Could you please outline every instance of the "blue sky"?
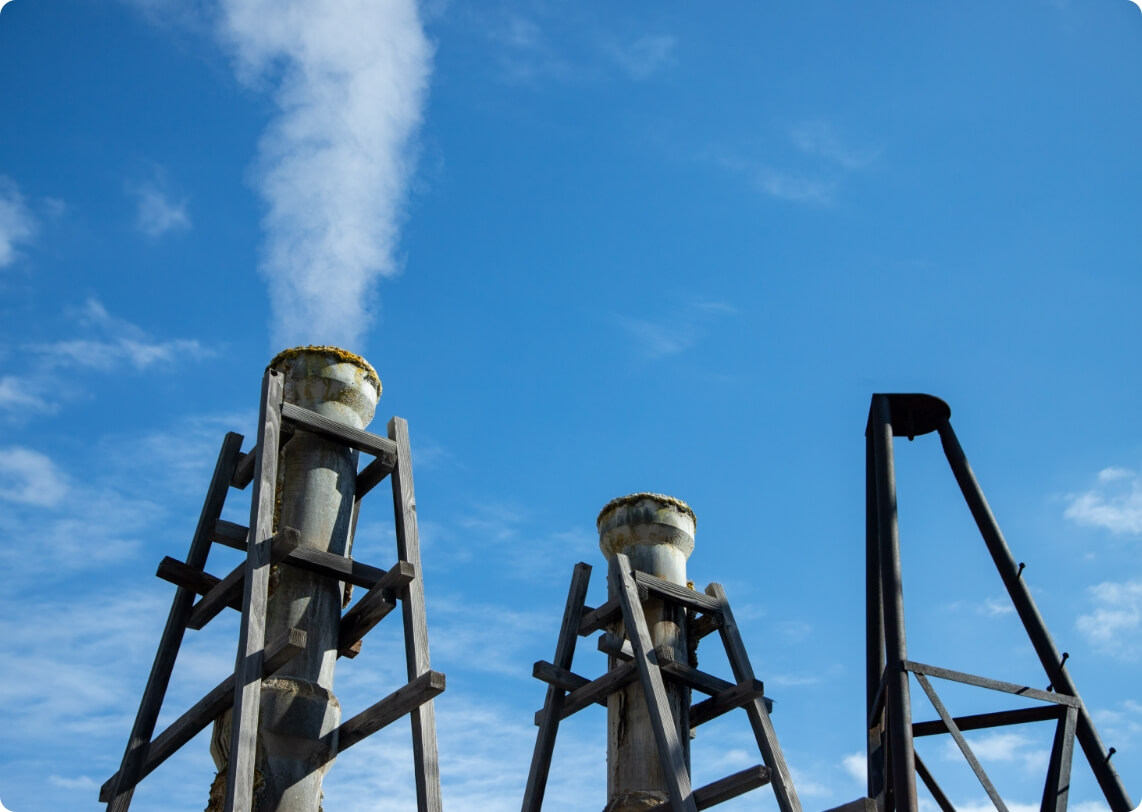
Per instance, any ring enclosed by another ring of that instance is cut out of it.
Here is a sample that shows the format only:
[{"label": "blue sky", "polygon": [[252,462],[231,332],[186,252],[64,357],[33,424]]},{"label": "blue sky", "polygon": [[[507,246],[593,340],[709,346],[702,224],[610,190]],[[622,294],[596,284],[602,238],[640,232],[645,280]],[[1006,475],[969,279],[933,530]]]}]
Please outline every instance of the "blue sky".
[{"label": "blue sky", "polygon": [[[253,434],[261,369],[282,347],[334,342],[369,358],[385,384],[374,429],[396,413],[411,421],[434,667],[447,673],[449,689],[437,702],[445,805],[468,812],[518,809],[545,688],[530,677],[532,661],[551,658],[573,564],[595,564],[590,601],[606,592],[593,518],[612,496],[649,489],[688,500],[699,518],[691,578],[724,583],[775,708],[774,721],[806,809],[825,809],[863,794],[863,427],[873,391],[925,391],[945,398],[972,464],[1133,798],[1142,797],[1142,432],[1139,427],[1142,278],[1142,12],[1128,0],[705,4],[348,0],[313,6],[260,0],[12,1],[0,10],[0,537],[0,798],[12,811],[96,809],[97,788],[117,767],[174,588],[152,577],[163,555],[184,556],[223,433]],[[932,437],[897,445],[909,652],[917,660],[1040,687],[1046,684]],[[396,725],[342,755],[325,782],[329,809],[412,809],[407,729]],[[601,809],[605,799],[605,715],[585,710],[560,732],[547,810]],[[1014,811],[1036,808],[1048,734],[1031,726],[971,739]],[[237,634],[232,615],[187,639],[162,721],[171,720],[230,670]],[[399,625],[381,624],[335,686],[348,714],[400,685]],[[141,784],[135,809],[201,810],[213,770],[201,739]],[[759,761],[745,719],[733,716],[702,730],[694,744],[695,784]],[[943,741],[923,741],[921,751],[961,810],[987,809],[986,796]],[[388,567],[394,555],[387,499],[366,502],[356,550],[363,561]],[[1073,800],[1085,812],[1105,808],[1084,763],[1076,762]],[[988,710],[991,698],[948,689],[953,712]],[[605,665],[585,640],[576,670],[595,677]],[[763,789],[720,809],[774,809]],[[220,550],[208,567],[220,575],[236,563]],[[728,674],[708,644],[702,663]]]}]

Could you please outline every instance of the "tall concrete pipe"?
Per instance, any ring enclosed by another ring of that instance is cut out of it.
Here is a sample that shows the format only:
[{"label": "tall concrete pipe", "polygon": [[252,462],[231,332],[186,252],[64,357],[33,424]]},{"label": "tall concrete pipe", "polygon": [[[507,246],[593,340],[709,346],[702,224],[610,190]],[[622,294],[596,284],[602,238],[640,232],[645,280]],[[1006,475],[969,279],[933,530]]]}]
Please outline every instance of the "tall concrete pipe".
[{"label": "tall concrete pipe", "polygon": [[[333,755],[320,740],[340,724],[341,709],[332,689],[345,584],[292,567],[282,565],[271,578],[265,639],[272,640],[291,627],[307,631],[307,649],[262,686],[255,782],[255,812],[318,812],[321,808],[321,783]],[[281,450],[276,527],[293,527],[299,531],[302,545],[341,555],[350,552],[358,453],[304,431],[296,431]],[[375,371],[364,359],[334,347],[302,347],[280,353],[269,365],[284,374],[284,400],[361,430],[371,422],[382,387]],[[210,750],[224,782],[230,733],[228,715],[216,723]],[[218,779],[207,811],[222,808]]]},{"label": "tall concrete pipe", "polygon": [[[689,506],[680,500],[663,494],[639,493],[611,500],[601,511],[597,520],[601,551],[608,561],[617,553],[627,554],[634,568],[682,586],[687,585],[686,562],[693,550],[696,518]],[[670,799],[640,683],[636,681],[608,697],[608,802],[603,812],[641,812]],[[672,645],[677,661],[686,662],[688,657],[685,615],[656,598],[642,603],[654,647]],[[689,765],[688,689],[668,682],[666,686],[672,716]],[[610,597],[616,597],[612,586]]]}]

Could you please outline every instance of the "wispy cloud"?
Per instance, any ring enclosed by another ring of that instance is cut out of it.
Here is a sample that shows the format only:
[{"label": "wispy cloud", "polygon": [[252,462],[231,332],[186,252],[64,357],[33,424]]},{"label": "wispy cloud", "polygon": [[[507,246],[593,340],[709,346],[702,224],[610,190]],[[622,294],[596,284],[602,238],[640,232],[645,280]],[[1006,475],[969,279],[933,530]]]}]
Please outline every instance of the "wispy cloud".
[{"label": "wispy cloud", "polygon": [[625,43],[610,42],[606,45],[605,51],[620,69],[631,79],[638,81],[647,79],[671,62],[677,41],[675,37],[662,34],[647,34]]},{"label": "wispy cloud", "polygon": [[67,478],[54,464],[48,456],[32,449],[17,446],[0,449],[0,500],[41,507],[51,507],[59,503],[68,490]]},{"label": "wispy cloud", "polygon": [[1115,534],[1142,534],[1142,479],[1136,471],[1117,467],[1109,467],[1101,471],[1094,486],[1084,492],[1067,495],[1068,505],[1063,515],[1078,525],[1105,528]]},{"label": "wispy cloud", "polygon": [[680,354],[695,344],[715,319],[733,315],[738,312],[733,306],[721,301],[687,297],[682,306],[674,308],[668,315],[654,319],[640,318],[624,314],[613,314],[613,322],[631,338],[640,356],[648,360],[656,360]]},{"label": "wispy cloud", "polygon": [[851,171],[865,168],[874,162],[878,156],[878,152],[871,149],[862,149],[853,147],[843,141],[833,125],[826,121],[803,121],[790,129],[790,140],[797,149],[808,155],[817,157]]},{"label": "wispy cloud", "polygon": [[48,342],[30,342],[21,347],[33,360],[26,372],[0,375],[0,413],[5,413],[12,419],[22,420],[57,412],[61,398],[75,396],[75,386],[63,392],[58,385],[58,370],[87,370],[107,373],[127,370],[140,373],[175,369],[180,364],[212,356],[214,351],[193,339],[155,339],[140,327],[110,314],[98,299],[91,298],[69,314],[81,335]]},{"label": "wispy cloud", "polygon": [[187,210],[188,202],[185,198],[176,200],[172,196],[164,172],[160,169],[156,169],[153,177],[141,183],[127,185],[127,191],[136,201],[136,211],[135,226],[144,234],[153,240],[170,233],[190,230],[192,224]]},{"label": "wispy cloud", "polygon": [[[1020,733],[998,732],[969,737],[968,742],[974,755],[986,766],[988,762],[1016,763],[1029,771],[1045,770],[1049,758],[1049,751],[1037,746],[1034,740]],[[949,738],[943,745],[943,756],[946,761],[961,761],[964,757],[955,741]]]},{"label": "wispy cloud", "polygon": [[273,340],[279,344],[328,343],[358,348],[371,320],[375,280],[398,272],[397,245],[407,186],[415,165],[415,135],[422,119],[433,51],[422,28],[415,0],[336,0],[323,6],[320,13],[300,0],[223,0],[220,35],[234,55],[239,77],[252,85],[270,88],[278,113],[261,139],[255,182],[268,209],[263,222],[266,240],[261,270],[269,285],[273,314]]},{"label": "wispy cloud", "polygon": [[1088,593],[1094,606],[1092,612],[1080,616],[1075,624],[1087,641],[1095,650],[1118,659],[1130,661],[1137,660],[1142,651],[1142,579],[1120,582],[1104,582],[1089,588]]},{"label": "wispy cloud", "polygon": [[4,176],[0,176],[0,269],[15,262],[18,255],[17,246],[31,241],[37,230],[37,224],[15,182]]},{"label": "wispy cloud", "polygon": [[778,168],[766,162],[747,159],[726,150],[718,150],[707,154],[709,158],[718,166],[744,178],[755,188],[766,195],[781,200],[824,207],[829,206],[834,202],[839,185],[835,180],[822,178],[792,170]]},{"label": "wispy cloud", "polygon": [[845,773],[851,776],[857,781],[863,783],[867,781],[867,755],[863,751],[846,755],[842,758],[841,765]]}]

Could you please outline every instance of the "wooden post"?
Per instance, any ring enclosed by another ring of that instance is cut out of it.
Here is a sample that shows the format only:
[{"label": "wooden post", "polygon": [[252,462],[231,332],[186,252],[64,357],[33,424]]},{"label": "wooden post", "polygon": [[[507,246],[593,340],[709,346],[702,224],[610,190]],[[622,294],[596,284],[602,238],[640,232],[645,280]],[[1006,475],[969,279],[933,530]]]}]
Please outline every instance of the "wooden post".
[{"label": "wooden post", "polygon": [[[640,493],[615,499],[603,508],[597,520],[601,550],[609,562],[619,553],[628,556],[631,567],[686,588],[686,560],[694,548],[695,516],[688,506],[679,500],[659,494]],[[659,754],[659,745],[642,683],[636,681],[608,697],[608,801],[604,812],[634,812],[670,799],[670,789],[676,782],[676,776],[665,774]],[[640,604],[651,634],[650,647],[666,646],[673,650],[675,661],[686,663],[688,656],[684,611],[660,599],[652,597]],[[664,687],[670,714],[663,722],[673,730],[671,738],[679,742],[684,771],[689,772],[689,688],[673,682]],[[611,599],[619,598],[617,583],[609,582]],[[608,658],[611,670],[621,665],[613,655]]]}]

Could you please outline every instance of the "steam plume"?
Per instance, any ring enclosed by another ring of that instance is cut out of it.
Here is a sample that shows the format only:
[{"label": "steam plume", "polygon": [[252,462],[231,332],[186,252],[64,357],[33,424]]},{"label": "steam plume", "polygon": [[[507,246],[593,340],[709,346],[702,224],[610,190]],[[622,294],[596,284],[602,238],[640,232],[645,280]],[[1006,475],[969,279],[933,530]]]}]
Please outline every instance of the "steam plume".
[{"label": "steam plume", "polygon": [[236,56],[239,78],[253,85],[270,84],[278,112],[261,140],[254,179],[268,208],[264,221],[265,241],[261,270],[268,283],[273,314],[272,337],[277,346],[330,343],[357,349],[368,324],[376,279],[399,270],[394,258],[407,182],[414,164],[413,139],[421,119],[433,52],[422,29],[415,0],[330,0],[318,4],[296,0],[222,0],[222,35]]}]

